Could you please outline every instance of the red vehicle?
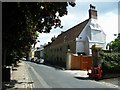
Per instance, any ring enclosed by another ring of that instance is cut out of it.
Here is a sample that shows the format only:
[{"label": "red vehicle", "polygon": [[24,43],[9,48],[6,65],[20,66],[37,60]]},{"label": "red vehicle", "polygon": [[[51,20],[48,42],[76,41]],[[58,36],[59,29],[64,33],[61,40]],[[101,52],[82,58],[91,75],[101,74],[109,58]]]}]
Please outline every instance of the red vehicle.
[{"label": "red vehicle", "polygon": [[100,79],[102,76],[102,70],[99,66],[97,67],[92,67],[87,69],[88,73],[86,74],[89,75],[89,78]]}]

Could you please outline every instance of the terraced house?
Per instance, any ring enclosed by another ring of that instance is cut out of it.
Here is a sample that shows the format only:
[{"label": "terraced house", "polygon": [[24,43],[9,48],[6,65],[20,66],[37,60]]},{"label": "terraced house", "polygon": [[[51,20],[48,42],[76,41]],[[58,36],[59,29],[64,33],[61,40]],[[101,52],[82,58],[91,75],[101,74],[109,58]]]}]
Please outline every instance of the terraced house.
[{"label": "terraced house", "polygon": [[67,53],[69,52],[75,54],[80,54],[91,55],[92,53],[90,48],[95,44],[99,45],[104,49],[105,49],[106,41],[106,35],[101,28],[97,20],[98,16],[97,18],[97,10],[93,7],[90,6],[90,8],[88,12],[89,12],[89,18],[75,26],[71,28],[64,32],[63,32],[59,35],[58,36],[53,42],[48,44],[48,45],[44,47],[45,49],[45,57],[47,61],[52,63],[53,64],[59,65],[65,67],[66,67],[66,63]]}]

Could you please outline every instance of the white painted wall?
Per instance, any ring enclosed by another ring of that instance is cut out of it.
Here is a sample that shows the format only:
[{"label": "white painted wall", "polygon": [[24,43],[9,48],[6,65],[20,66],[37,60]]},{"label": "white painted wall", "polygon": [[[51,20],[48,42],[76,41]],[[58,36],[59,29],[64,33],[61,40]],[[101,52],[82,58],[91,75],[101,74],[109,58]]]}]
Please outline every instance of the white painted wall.
[{"label": "white painted wall", "polygon": [[76,39],[76,54],[79,52],[85,52],[85,47],[86,49],[85,45],[86,41],[86,37],[87,33],[86,30],[87,24],[80,34]]},{"label": "white painted wall", "polygon": [[76,50],[77,52],[75,53],[80,52],[85,52],[84,49],[85,51],[85,46],[84,41],[77,41],[76,46],[77,46]]},{"label": "white painted wall", "polygon": [[85,27],[80,34],[76,39],[76,53],[79,52],[85,52],[87,55],[92,54],[91,49],[89,49],[93,46],[91,45],[97,44],[95,45],[100,45],[104,50],[106,46],[105,47],[106,43],[106,35],[101,28],[96,19],[90,19],[86,26]]},{"label": "white painted wall", "polygon": [[105,47],[106,43],[106,35],[102,29],[101,28],[96,19],[90,19],[89,23],[90,21],[89,25],[91,29],[91,40],[89,40],[90,44],[90,48],[91,46],[91,45],[95,44],[100,45],[104,50],[106,46]]}]

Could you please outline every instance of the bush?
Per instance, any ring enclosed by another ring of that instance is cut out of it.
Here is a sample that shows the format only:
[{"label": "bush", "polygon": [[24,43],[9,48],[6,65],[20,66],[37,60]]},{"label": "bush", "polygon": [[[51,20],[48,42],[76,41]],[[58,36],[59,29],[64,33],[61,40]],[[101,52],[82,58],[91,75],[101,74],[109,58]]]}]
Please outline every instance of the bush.
[{"label": "bush", "polygon": [[102,70],[106,73],[120,73],[120,53],[103,53],[102,52],[101,57],[103,60],[104,65],[103,63],[102,68],[105,70]]}]

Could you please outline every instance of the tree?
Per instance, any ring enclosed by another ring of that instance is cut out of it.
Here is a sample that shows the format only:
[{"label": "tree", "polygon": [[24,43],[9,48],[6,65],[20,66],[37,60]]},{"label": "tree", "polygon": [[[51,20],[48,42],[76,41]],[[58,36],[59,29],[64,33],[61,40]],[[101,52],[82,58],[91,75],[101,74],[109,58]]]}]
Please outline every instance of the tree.
[{"label": "tree", "polygon": [[[15,58],[18,57],[20,58],[21,57],[30,51],[31,45],[36,43],[36,40],[38,36],[37,31],[41,33],[49,33],[53,26],[56,28],[57,27],[63,28],[62,27],[61,22],[62,21],[58,18],[68,14],[67,13],[69,12],[67,11],[67,7],[68,5],[75,6],[75,3],[73,2],[55,2],[57,3],[50,2],[46,3],[42,2],[12,2],[6,3],[8,2],[3,2],[2,5],[2,17],[3,15],[2,22],[2,29],[3,27],[2,36],[3,36],[2,39],[3,40],[2,47],[3,45],[2,51],[4,52],[3,55],[3,59],[6,60],[4,59],[8,60],[8,58],[11,54],[11,57]],[[57,12],[58,14],[58,15],[56,14]],[[5,64],[4,61],[3,63]]]},{"label": "tree", "polygon": [[55,36],[51,38],[52,43],[54,40],[55,42],[56,37]]},{"label": "tree", "polygon": [[112,41],[108,44],[110,48],[111,50],[112,48],[112,51],[116,52],[120,52],[120,32],[117,37],[114,41]]}]

